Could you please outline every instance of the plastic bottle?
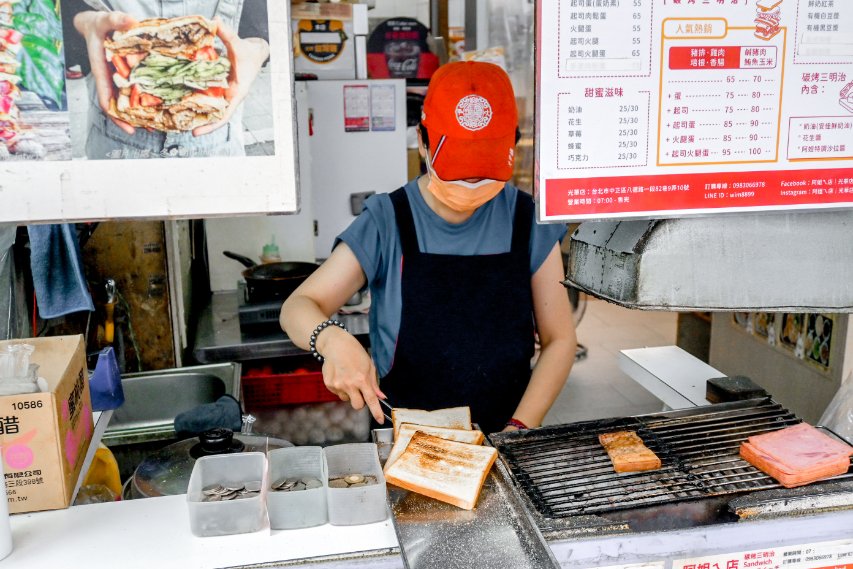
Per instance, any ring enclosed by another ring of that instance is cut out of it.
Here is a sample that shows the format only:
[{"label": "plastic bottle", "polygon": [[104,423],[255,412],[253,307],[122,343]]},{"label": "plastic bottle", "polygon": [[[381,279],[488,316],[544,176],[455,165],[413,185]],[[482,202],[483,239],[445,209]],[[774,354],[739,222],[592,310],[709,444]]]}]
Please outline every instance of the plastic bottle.
[{"label": "plastic bottle", "polygon": [[265,264],[270,263],[281,262],[281,258],[279,248],[275,242],[275,236],[271,235],[271,242],[263,246],[261,258],[261,262]]}]

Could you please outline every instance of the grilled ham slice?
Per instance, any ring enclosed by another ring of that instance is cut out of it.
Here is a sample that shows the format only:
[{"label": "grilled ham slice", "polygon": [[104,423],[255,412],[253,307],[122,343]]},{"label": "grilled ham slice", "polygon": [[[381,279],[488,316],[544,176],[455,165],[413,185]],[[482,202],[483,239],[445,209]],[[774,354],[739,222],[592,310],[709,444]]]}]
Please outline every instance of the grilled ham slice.
[{"label": "grilled ham slice", "polygon": [[740,446],[740,456],[755,467],[776,479],[782,485],[789,488],[808,484],[821,479],[846,473],[850,467],[850,458],[853,454],[853,447],[833,439],[805,422],[772,432],[750,437]]}]

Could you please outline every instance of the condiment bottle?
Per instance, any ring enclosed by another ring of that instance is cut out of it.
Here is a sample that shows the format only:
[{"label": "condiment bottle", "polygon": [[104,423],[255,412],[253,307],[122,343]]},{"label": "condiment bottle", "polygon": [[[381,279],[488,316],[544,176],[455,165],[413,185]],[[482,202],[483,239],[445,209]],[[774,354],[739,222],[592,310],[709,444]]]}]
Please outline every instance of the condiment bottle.
[{"label": "condiment bottle", "polygon": [[271,242],[263,246],[261,258],[261,262],[265,264],[270,263],[281,262],[281,256],[280,258],[279,248],[275,242],[275,236],[271,235]]}]

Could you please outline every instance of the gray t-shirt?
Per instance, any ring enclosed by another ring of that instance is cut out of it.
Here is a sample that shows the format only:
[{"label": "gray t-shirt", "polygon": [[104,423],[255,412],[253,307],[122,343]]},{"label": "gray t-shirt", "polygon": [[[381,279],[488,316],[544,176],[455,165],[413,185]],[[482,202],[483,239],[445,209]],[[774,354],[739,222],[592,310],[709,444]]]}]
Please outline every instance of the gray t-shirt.
[{"label": "gray t-shirt", "polygon": [[[400,325],[402,305],[401,292],[402,280],[400,266],[402,251],[393,207],[389,194],[377,194],[366,201],[364,210],[336,240],[345,242],[355,254],[366,276],[371,293],[370,336],[373,358],[381,378],[391,370]],[[469,256],[507,253],[510,249],[517,189],[508,183],[500,194],[481,207],[465,222],[457,225],[447,222],[430,209],[420,192],[416,181],[412,180],[405,187],[414,219],[420,252]],[[567,226],[557,224],[539,225],[534,222],[531,230],[530,249],[530,271],[532,275],[538,270],[552,249],[566,234]],[[483,293],[488,294],[488,283],[483,283]]]}]

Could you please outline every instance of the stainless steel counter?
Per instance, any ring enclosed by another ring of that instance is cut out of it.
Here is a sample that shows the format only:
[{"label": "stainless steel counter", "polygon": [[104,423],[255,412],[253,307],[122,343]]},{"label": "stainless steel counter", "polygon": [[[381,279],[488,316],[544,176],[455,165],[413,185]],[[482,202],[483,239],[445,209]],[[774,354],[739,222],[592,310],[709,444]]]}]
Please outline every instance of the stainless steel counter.
[{"label": "stainless steel counter", "polygon": [[[242,361],[276,357],[303,355],[308,353],[292,343],[284,332],[260,333],[245,334],[241,332],[238,317],[238,291],[214,293],[209,304],[201,311],[196,326],[196,333],[192,353],[197,362],[204,364],[231,361]],[[367,314],[337,315],[336,317],[346,325],[348,330],[363,343],[367,342],[369,327]]]}]

